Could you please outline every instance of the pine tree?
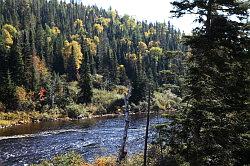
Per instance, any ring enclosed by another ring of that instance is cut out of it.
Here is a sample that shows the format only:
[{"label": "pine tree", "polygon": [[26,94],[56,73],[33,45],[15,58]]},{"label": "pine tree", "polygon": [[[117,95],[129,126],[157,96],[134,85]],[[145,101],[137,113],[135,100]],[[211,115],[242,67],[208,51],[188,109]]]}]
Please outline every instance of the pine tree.
[{"label": "pine tree", "polygon": [[0,88],[0,93],[1,93],[0,97],[0,101],[2,101],[6,108],[6,111],[13,110],[15,110],[16,109],[18,105],[17,104],[16,92],[16,88],[13,83],[11,79],[11,75],[9,70],[1,77],[3,78],[2,83],[3,83]]},{"label": "pine tree", "polygon": [[11,50],[10,49],[9,64],[10,70],[13,82],[15,85],[20,86],[24,84],[24,77],[25,79],[24,72],[24,65],[22,52],[20,42],[19,36],[15,38],[13,46]]},{"label": "pine tree", "polygon": [[66,70],[67,75],[67,79],[69,82],[78,80],[78,74],[79,76],[78,71],[76,65],[76,61],[74,56],[70,56],[68,60],[68,62]]},{"label": "pine tree", "polygon": [[135,104],[139,104],[139,102],[145,100],[145,99],[147,95],[147,81],[146,76],[142,69],[142,64],[141,66],[140,60],[138,60],[136,66],[135,74],[133,78],[132,79],[132,90],[131,94],[130,101],[131,102]]},{"label": "pine tree", "polygon": [[89,63],[89,52],[86,52],[85,54],[84,63],[82,63],[80,70],[80,78],[79,85],[81,90],[78,98],[78,103],[86,104],[91,103],[93,95],[92,88],[91,79]]}]

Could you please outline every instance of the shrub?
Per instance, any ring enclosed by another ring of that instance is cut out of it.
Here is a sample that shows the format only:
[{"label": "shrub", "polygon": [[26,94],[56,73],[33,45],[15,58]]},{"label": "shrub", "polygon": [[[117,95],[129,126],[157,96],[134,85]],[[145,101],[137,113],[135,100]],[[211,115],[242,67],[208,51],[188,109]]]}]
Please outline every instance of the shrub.
[{"label": "shrub", "polygon": [[181,98],[178,97],[169,90],[166,91],[166,90],[161,93],[162,92],[154,92],[153,107],[155,109],[161,110],[165,110],[169,109],[173,107],[178,107],[181,101]]},{"label": "shrub", "polygon": [[143,166],[143,155],[141,154],[138,154],[134,155],[130,157],[126,160],[124,161],[122,165],[125,166]]},{"label": "shrub", "polygon": [[78,118],[80,116],[85,117],[89,116],[88,115],[87,111],[85,107],[83,107],[83,105],[73,103],[67,106],[66,107],[66,111],[68,115],[69,118]]},{"label": "shrub", "polygon": [[110,113],[116,113],[117,111],[117,110],[121,109],[122,106],[123,108],[124,102],[123,98],[119,99],[117,99],[110,103],[108,107],[107,108],[107,112]]},{"label": "shrub", "polygon": [[18,87],[20,86],[16,87],[16,95],[19,103],[22,103],[28,101],[27,94],[27,93],[24,87]]},{"label": "shrub", "polygon": [[42,163],[35,165],[38,166],[53,166],[51,165],[58,166],[89,166],[83,159],[80,154],[78,154],[74,152],[70,152],[63,155],[60,155],[56,156],[49,161],[48,160],[42,161]]},{"label": "shrub", "polygon": [[117,93],[118,94],[123,95],[128,93],[128,88],[124,86],[118,85],[116,86],[111,90]]},{"label": "shrub", "polygon": [[94,163],[93,166],[116,166],[116,159],[113,157],[99,157],[101,158],[97,158]]},{"label": "shrub", "polygon": [[101,89],[101,88],[103,85],[103,76],[98,74],[94,74],[96,75],[92,75],[92,84],[94,88]]},{"label": "shrub", "polygon": [[77,101],[78,95],[78,94],[80,91],[80,89],[78,85],[78,82],[70,82],[68,86],[69,95],[70,95],[72,101]]},{"label": "shrub", "polygon": [[19,104],[19,109],[22,110],[27,111],[25,112],[31,111],[35,111],[36,109],[36,103],[34,102],[35,101],[30,100],[20,103]]},{"label": "shrub", "polygon": [[107,113],[107,110],[110,105],[115,101],[123,98],[123,95],[117,94],[118,93],[114,91],[110,91],[104,90],[94,89],[93,92],[93,98],[92,100],[93,104],[98,106],[99,107],[97,111],[98,115],[99,114]]}]

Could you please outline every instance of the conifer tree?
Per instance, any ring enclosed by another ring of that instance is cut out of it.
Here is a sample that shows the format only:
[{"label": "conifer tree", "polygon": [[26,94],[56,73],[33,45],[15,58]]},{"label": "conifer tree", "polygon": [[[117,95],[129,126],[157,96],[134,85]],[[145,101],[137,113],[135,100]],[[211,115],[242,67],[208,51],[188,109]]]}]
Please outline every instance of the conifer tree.
[{"label": "conifer tree", "polygon": [[13,82],[15,85],[20,86],[24,84],[24,77],[25,79],[24,72],[24,65],[22,52],[20,42],[19,36],[17,36],[14,41],[14,43],[12,49],[10,50],[9,63],[10,70]]},{"label": "conifer tree", "polygon": [[78,103],[87,104],[91,103],[93,95],[92,88],[91,78],[89,62],[89,52],[85,52],[84,63],[82,63],[80,70],[80,78],[79,85],[81,90],[78,98]]},{"label": "conifer tree", "polygon": [[16,89],[16,88],[11,79],[11,75],[9,70],[7,70],[7,71],[2,77],[2,84],[0,88],[0,93],[1,93],[0,97],[0,101],[2,101],[6,108],[6,110],[15,110],[17,107]]},{"label": "conifer tree", "polygon": [[[189,69],[187,82],[188,86],[188,96],[183,100],[187,103],[187,107],[174,116],[170,117],[175,119],[169,124],[173,126],[169,132],[172,133],[168,142],[171,148],[171,154],[192,165],[242,165],[247,164],[247,156],[238,154],[249,154],[249,138],[246,137],[246,133],[250,128],[246,126],[248,117],[247,113],[248,107],[247,98],[249,95],[247,92],[247,66],[245,62],[250,60],[247,54],[247,44],[249,41],[249,36],[245,34],[242,28],[244,25],[244,20],[248,15],[249,6],[245,5],[243,1],[218,1],[214,0],[200,1],[190,1],[185,0],[173,2],[176,9],[175,13],[178,17],[184,14],[192,14],[194,13],[198,15],[198,20],[203,26],[194,30],[193,35],[187,39],[187,43],[191,48],[191,53],[188,60]],[[235,15],[241,20],[240,22],[232,20],[231,15]]]}]

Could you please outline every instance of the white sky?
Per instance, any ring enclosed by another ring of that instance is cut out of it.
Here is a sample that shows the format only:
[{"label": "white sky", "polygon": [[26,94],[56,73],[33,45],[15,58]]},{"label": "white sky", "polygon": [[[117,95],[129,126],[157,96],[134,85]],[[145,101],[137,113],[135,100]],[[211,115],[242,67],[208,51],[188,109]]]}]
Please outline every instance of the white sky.
[{"label": "white sky", "polygon": [[154,21],[162,22],[165,20],[166,22],[170,20],[170,21],[175,27],[180,29],[181,31],[185,31],[185,33],[190,33],[192,28],[195,24],[191,21],[195,18],[188,16],[178,19],[174,18],[170,18],[172,14],[171,15],[170,11],[172,8],[171,4],[169,3],[174,0],[78,0],[78,2],[82,1],[85,5],[96,5],[105,9],[108,9],[111,5],[112,9],[116,9],[120,15],[128,14],[128,15],[132,16],[138,20],[147,20],[150,22],[156,22]]}]

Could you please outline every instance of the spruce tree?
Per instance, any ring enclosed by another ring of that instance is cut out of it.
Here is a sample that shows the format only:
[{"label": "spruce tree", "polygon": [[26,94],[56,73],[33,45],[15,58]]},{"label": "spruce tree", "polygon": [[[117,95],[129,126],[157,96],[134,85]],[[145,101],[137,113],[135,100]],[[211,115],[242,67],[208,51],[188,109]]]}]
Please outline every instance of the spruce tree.
[{"label": "spruce tree", "polygon": [[69,82],[73,81],[77,81],[78,79],[78,71],[76,67],[76,62],[75,57],[71,55],[69,58],[66,70],[67,75],[67,79]]},{"label": "spruce tree", "polygon": [[24,77],[25,79],[24,72],[24,65],[22,52],[20,42],[19,36],[15,38],[13,46],[11,50],[10,51],[10,55],[8,59],[9,59],[9,66],[13,82],[15,85],[20,86],[24,84]]},{"label": "spruce tree", "polygon": [[[175,119],[169,124],[173,126],[170,130],[171,135],[168,141],[171,148],[171,154],[192,165],[242,165],[247,164],[247,156],[238,154],[249,154],[249,140],[246,136],[247,131],[249,131],[249,126],[247,126],[248,112],[249,107],[246,101],[249,95],[247,92],[247,83],[248,71],[246,62],[250,60],[247,51],[247,47],[249,40],[249,35],[244,34],[242,27],[244,27],[244,20],[248,15],[248,6],[244,4],[244,1],[218,1],[214,0],[200,1],[190,1],[185,0],[178,2],[172,2],[176,9],[175,13],[178,17],[184,14],[190,14],[194,13],[198,14],[198,20],[203,26],[196,28],[193,32],[193,36],[188,38],[186,44],[190,45],[191,49],[191,54],[188,60],[188,78],[186,82],[188,85],[188,95],[184,100],[187,104],[184,110],[180,110],[177,115],[169,117]],[[238,22],[231,19],[231,15],[239,16],[242,22]]]},{"label": "spruce tree", "polygon": [[81,90],[80,91],[78,99],[78,103],[86,104],[91,103],[93,95],[92,88],[91,78],[89,62],[89,52],[85,52],[84,63],[82,63],[80,70],[80,78],[79,85]]},{"label": "spruce tree", "polygon": [[13,110],[15,110],[16,109],[18,105],[17,103],[16,92],[16,88],[11,79],[11,75],[9,70],[7,70],[7,71],[2,77],[3,80],[1,82],[3,83],[0,88],[0,93],[1,93],[0,97],[0,101],[5,105],[6,109],[6,111]]}]

